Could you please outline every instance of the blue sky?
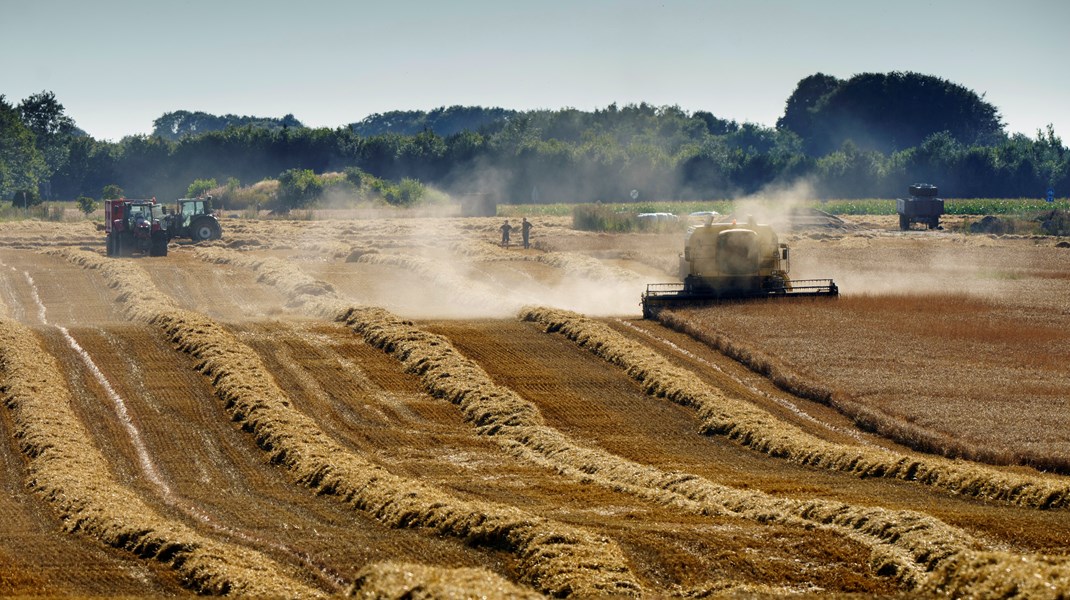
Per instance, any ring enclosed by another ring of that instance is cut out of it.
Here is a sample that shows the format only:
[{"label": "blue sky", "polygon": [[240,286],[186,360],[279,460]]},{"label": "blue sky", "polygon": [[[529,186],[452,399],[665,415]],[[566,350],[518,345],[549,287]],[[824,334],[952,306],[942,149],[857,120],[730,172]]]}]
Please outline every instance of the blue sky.
[{"label": "blue sky", "polygon": [[638,102],[709,111],[722,118],[774,125],[798,80],[820,71],[843,79],[862,72],[914,71],[941,77],[976,91],[1000,110],[1009,131],[1031,135],[1050,122],[1065,142],[1070,139],[1070,2],[1063,0],[883,0],[533,1],[362,1],[131,0],[0,0],[0,91],[12,104],[40,90],[52,90],[79,126],[100,140],[151,132],[153,119],[174,109],[275,117],[291,113],[308,126],[338,127],[387,110],[429,109],[457,104],[522,109],[574,107],[585,110]]}]

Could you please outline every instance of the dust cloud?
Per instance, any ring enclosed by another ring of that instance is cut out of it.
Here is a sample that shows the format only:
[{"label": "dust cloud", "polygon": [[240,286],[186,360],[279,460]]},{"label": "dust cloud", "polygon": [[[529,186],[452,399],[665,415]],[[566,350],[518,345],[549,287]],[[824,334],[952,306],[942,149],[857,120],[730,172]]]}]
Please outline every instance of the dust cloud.
[{"label": "dust cloud", "polygon": [[[524,306],[535,305],[566,309],[594,315],[630,315],[639,313],[639,297],[648,281],[664,280],[664,275],[655,279],[630,269],[606,264],[579,252],[550,252],[536,248],[524,249],[514,242],[506,249],[498,245],[503,218],[466,218],[462,219],[423,219],[354,224],[354,228],[378,232],[361,236],[352,260],[358,264],[354,269],[367,269],[363,286],[340,286],[367,304],[382,306],[406,318],[512,318]],[[533,218],[536,227],[546,226]]]}]

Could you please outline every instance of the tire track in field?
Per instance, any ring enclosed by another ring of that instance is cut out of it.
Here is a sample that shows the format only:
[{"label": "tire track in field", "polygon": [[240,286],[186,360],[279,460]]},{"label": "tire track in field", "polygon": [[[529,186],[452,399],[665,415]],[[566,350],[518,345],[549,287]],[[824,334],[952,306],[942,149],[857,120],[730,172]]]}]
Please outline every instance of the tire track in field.
[{"label": "tire track in field", "polygon": [[728,374],[718,365],[699,356],[694,353],[663,337],[657,335],[647,329],[643,329],[628,321],[619,318],[614,320],[619,326],[629,329],[659,345],[664,346],[673,352],[689,359],[734,380],[738,384],[744,387],[756,396],[763,397],[792,414],[799,419],[811,425],[839,436],[850,438],[861,445],[879,447],[860,433],[857,429],[837,426],[815,417],[791,400],[782,396],[765,392],[735,376]]}]

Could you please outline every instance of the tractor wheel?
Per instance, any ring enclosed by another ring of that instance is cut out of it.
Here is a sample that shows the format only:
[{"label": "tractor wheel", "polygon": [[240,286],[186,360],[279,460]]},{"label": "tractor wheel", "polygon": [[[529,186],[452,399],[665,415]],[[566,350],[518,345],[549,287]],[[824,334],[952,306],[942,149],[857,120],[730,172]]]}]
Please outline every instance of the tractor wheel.
[{"label": "tractor wheel", "polygon": [[910,218],[904,215],[899,215],[899,226],[901,230],[905,231],[910,228]]},{"label": "tractor wheel", "polygon": [[159,235],[155,235],[152,240],[149,255],[156,257],[163,257],[167,256],[168,248],[168,241],[165,235],[161,234]]},{"label": "tractor wheel", "polygon": [[221,231],[217,222],[212,219],[200,219],[190,224],[190,237],[192,241],[197,242],[221,238]]}]

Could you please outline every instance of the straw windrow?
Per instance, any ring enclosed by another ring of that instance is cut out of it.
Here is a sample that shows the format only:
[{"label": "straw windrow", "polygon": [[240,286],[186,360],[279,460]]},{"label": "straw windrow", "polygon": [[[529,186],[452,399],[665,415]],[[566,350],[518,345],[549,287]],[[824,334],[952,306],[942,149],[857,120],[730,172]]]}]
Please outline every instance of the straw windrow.
[{"label": "straw windrow", "polygon": [[957,494],[990,500],[1000,500],[1024,507],[1042,509],[1065,508],[1070,502],[1070,486],[1054,478],[1002,472],[984,465],[964,463],[936,457],[910,456],[887,450],[849,446],[822,440],[778,419],[751,404],[728,397],[718,390],[700,383],[696,375],[671,363],[652,349],[624,337],[607,326],[572,312],[552,309],[526,309],[520,318],[541,324],[547,331],[559,333],[609,362],[621,367],[649,393],[697,410],[707,432],[725,436],[755,450],[800,464],[823,469],[848,472],[867,477],[880,477],[913,481]]},{"label": "straw windrow", "polygon": [[320,597],[320,592],[284,574],[280,566],[260,553],[246,548],[208,539],[180,523],[162,517],[129,488],[119,483],[109,470],[105,458],[91,441],[91,436],[73,410],[71,393],[57,374],[62,371],[53,357],[45,351],[31,331],[13,322],[0,321],[0,376],[6,405],[11,411],[21,448],[29,458],[32,485],[53,505],[68,531],[80,531],[141,557],[160,561],[175,570],[188,587],[201,594],[227,594],[266,597]]},{"label": "straw windrow", "polygon": [[369,565],[360,570],[346,595],[366,600],[403,598],[415,600],[445,598],[495,600],[533,600],[544,597],[482,569],[466,568],[450,569],[433,567],[417,564],[388,562]]},{"label": "straw windrow", "polygon": [[[459,499],[420,481],[397,476],[351,452],[327,436],[312,419],[292,407],[254,351],[202,314],[171,308],[171,300],[145,283],[148,275],[131,262],[106,259],[97,254],[63,249],[58,253],[83,266],[100,269],[108,283],[118,290],[130,315],[157,325],[183,350],[198,360],[197,368],[212,379],[213,385],[234,419],[254,435],[259,445],[271,455],[272,461],[289,469],[298,481],[320,493],[334,495],[390,527],[424,527],[486,547],[506,549],[516,554],[526,581],[544,593],[556,595],[637,594],[640,588],[617,545],[585,531],[532,515],[513,507]],[[295,293],[304,294],[305,286],[297,286]]]}]

